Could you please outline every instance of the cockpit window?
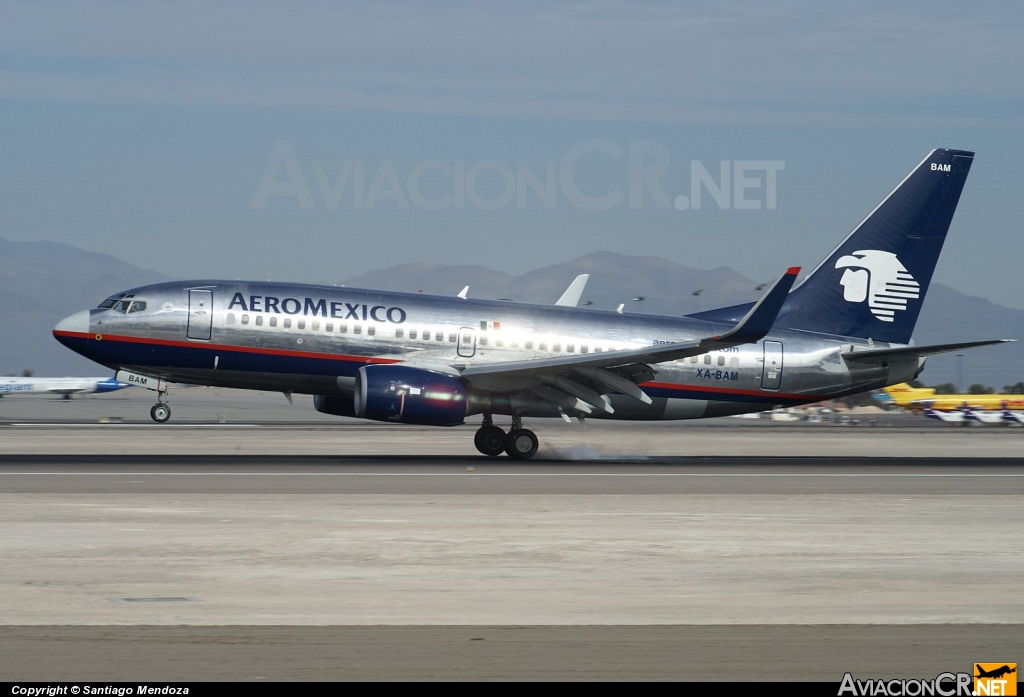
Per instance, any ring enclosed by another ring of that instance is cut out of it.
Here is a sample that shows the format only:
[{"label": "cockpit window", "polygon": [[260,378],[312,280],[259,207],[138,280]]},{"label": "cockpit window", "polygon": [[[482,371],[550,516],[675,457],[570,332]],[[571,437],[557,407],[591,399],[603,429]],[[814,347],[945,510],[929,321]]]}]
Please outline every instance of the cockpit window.
[{"label": "cockpit window", "polygon": [[130,298],[134,296],[123,293],[117,295],[110,297],[103,301],[98,307],[100,309],[109,309],[113,307],[120,300],[124,298]]},{"label": "cockpit window", "polygon": [[130,312],[139,312],[146,309],[146,303],[142,301],[132,301],[134,294],[120,294],[107,299],[98,307],[101,309],[110,309],[111,311],[126,314]]}]

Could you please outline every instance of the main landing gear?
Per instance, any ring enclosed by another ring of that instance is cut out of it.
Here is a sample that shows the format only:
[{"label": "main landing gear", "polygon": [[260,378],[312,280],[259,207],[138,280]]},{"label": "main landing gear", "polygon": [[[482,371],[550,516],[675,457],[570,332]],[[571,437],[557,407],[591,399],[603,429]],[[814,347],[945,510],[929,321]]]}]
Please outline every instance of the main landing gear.
[{"label": "main landing gear", "polygon": [[537,437],[531,430],[522,428],[521,416],[514,416],[512,428],[507,435],[502,429],[494,425],[490,415],[485,413],[483,424],[476,433],[474,439],[475,446],[481,453],[490,457],[495,457],[504,452],[513,459],[524,460],[532,458],[537,452],[539,444]]},{"label": "main landing gear", "polygon": [[167,396],[167,391],[158,391],[158,402],[151,409],[150,414],[152,419],[158,423],[165,423],[170,419],[171,413],[171,409],[166,402]]}]

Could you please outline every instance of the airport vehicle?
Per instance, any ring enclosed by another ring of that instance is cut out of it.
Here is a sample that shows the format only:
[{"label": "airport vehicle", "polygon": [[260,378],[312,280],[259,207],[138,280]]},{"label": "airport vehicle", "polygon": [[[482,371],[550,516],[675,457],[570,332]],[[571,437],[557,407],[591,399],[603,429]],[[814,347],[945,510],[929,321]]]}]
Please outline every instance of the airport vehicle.
[{"label": "airport vehicle", "polygon": [[12,395],[38,395],[42,394],[57,395],[69,398],[73,395],[88,394],[98,394],[119,390],[129,386],[113,378],[101,377],[88,377],[84,378],[68,377],[55,378],[33,377],[28,378],[16,377],[5,377],[0,379],[0,397]]},{"label": "airport vehicle", "polygon": [[[448,426],[463,424],[468,415],[483,415],[474,443],[482,454],[527,459],[537,454],[538,437],[522,425],[523,417],[653,420],[716,417],[799,405],[905,382],[920,374],[927,356],[1000,342],[985,340],[930,346],[908,345],[974,155],[968,151],[939,149],[932,152],[794,289],[798,268],[789,268],[757,302],[677,317],[297,284],[203,280],[155,284],[125,291],[57,323],[53,335],[71,349],[117,371],[119,378],[158,392],[151,416],[160,423],[170,418],[166,381],[312,394],[318,411],[336,415],[402,423]],[[511,417],[510,432],[494,424],[497,414]]]},{"label": "airport vehicle", "polygon": [[1008,407],[1012,409],[1024,409],[1024,395],[970,394],[936,394],[935,388],[917,388],[905,383],[884,387],[884,395],[876,396],[883,401],[890,401],[903,408],[923,410],[926,403],[935,411],[957,411],[965,404],[976,410],[996,410]]}]

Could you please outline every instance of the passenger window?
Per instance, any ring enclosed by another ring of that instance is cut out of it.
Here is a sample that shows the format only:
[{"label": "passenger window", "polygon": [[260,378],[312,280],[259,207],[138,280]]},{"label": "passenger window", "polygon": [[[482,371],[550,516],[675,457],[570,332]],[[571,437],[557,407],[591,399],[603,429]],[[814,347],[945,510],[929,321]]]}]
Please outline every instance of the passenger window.
[{"label": "passenger window", "polygon": [[246,325],[249,323],[249,317],[246,313],[241,316],[241,324]]},{"label": "passenger window", "polygon": [[260,315],[255,317],[255,323],[258,327],[263,325],[263,317],[264,316]]},{"label": "passenger window", "polygon": [[734,357],[730,358],[730,367],[735,369],[739,367],[738,366],[739,362],[738,357]]},{"label": "passenger window", "polygon": [[375,329],[376,329],[374,325],[371,325],[367,327],[367,335],[372,336],[376,335],[375,334]]},{"label": "passenger window", "polygon": [[396,328],[395,331],[395,337],[398,338],[402,338],[405,331],[401,328]]},{"label": "passenger window", "polygon": [[297,328],[301,330],[306,328],[305,327],[305,320],[298,320],[297,323]]},{"label": "passenger window", "polygon": [[543,351],[547,351],[548,350],[546,342],[540,342],[539,345],[539,350]]},{"label": "passenger window", "polygon": [[456,342],[457,338],[457,334],[455,333],[450,333],[448,336],[448,341],[452,343]]},{"label": "passenger window", "polygon": [[318,331],[319,329],[319,321],[313,321],[311,324],[311,330],[314,331]]},{"label": "passenger window", "polygon": [[412,339],[416,339],[417,337],[417,330],[413,329],[411,329],[409,333],[409,338]]},{"label": "passenger window", "polygon": [[362,329],[361,325],[357,324],[353,326],[353,333],[356,334],[360,334],[362,330]]},{"label": "passenger window", "polygon": [[518,343],[517,341],[514,341],[510,342],[510,347],[512,348],[516,348],[518,347]]},{"label": "passenger window", "polygon": [[235,317],[233,313],[228,313],[226,319],[226,324],[231,325],[235,323]]},{"label": "passenger window", "polygon": [[718,356],[718,360],[717,362],[719,366],[724,366],[725,364],[725,359],[724,355],[720,355]]},{"label": "passenger window", "polygon": [[435,340],[439,342],[445,341],[444,340],[444,333],[440,331],[437,331],[435,335]]},{"label": "passenger window", "polygon": [[525,348],[528,349],[533,349],[533,340],[529,340],[525,342]]},{"label": "passenger window", "polygon": [[291,328],[292,322],[290,318],[285,318],[283,322],[284,329],[285,328]]},{"label": "passenger window", "polygon": [[327,322],[325,326],[325,330],[328,332],[333,332],[334,327],[333,322]]},{"label": "passenger window", "polygon": [[343,323],[339,323],[338,329],[339,333],[347,333],[348,329],[348,325]]},{"label": "passenger window", "polygon": [[501,339],[496,339],[495,345],[498,347],[500,347],[504,345],[503,340]]},{"label": "passenger window", "polygon": [[467,345],[471,343],[472,341],[472,335],[470,334],[464,334],[462,338],[463,343],[467,344]]},{"label": "passenger window", "polygon": [[481,346],[486,346],[487,344],[487,337],[485,336],[480,336],[478,342]]},{"label": "passenger window", "polygon": [[566,349],[567,353],[574,353],[574,344],[567,344]]},{"label": "passenger window", "polygon": [[704,363],[707,365],[711,365],[712,362],[710,354],[705,354],[704,357]]},{"label": "passenger window", "polygon": [[277,325],[278,321],[276,316],[271,316],[269,319],[269,326],[274,327],[278,326]]},{"label": "passenger window", "polygon": [[594,349],[595,354],[596,353],[598,353],[602,352],[602,348],[600,346],[596,346]]},{"label": "passenger window", "polygon": [[698,359],[698,356],[695,355],[690,357],[690,362],[694,364],[697,363]]},{"label": "passenger window", "polygon": [[555,343],[552,347],[552,351],[557,353],[562,351],[561,350],[561,344],[559,343]]},{"label": "passenger window", "polygon": [[429,341],[431,337],[431,333],[430,330],[423,330],[422,333],[422,340],[425,341]]}]

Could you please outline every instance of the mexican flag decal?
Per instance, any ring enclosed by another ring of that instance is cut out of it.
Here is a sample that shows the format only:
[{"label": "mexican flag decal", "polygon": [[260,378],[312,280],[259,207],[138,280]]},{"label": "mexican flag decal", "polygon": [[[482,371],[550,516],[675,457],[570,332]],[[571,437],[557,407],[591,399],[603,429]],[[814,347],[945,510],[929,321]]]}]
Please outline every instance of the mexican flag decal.
[{"label": "mexican flag decal", "polygon": [[481,331],[494,330],[500,330],[500,322],[496,322],[480,321],[480,327]]}]

